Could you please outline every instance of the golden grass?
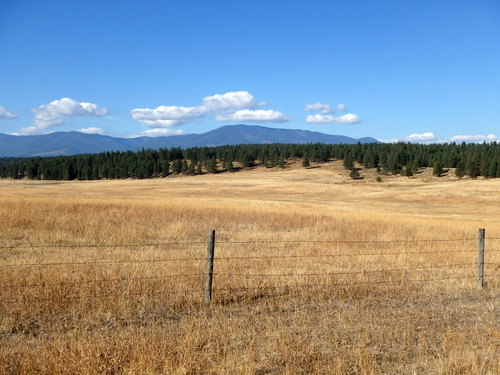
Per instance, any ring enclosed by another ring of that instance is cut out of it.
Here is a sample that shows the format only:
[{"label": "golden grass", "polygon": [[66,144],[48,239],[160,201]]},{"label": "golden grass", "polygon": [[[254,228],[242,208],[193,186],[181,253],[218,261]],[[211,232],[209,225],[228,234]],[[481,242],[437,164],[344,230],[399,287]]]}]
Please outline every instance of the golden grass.
[{"label": "golden grass", "polygon": [[[310,169],[257,170],[228,174],[146,180],[76,182],[0,181],[0,246],[11,247],[0,249],[0,373],[40,374],[223,374],[498,374],[500,341],[498,301],[500,251],[500,225],[500,180],[434,179],[425,171],[418,178],[387,177],[379,184],[371,171],[364,171],[365,180],[350,181],[338,161]],[[207,234],[212,227],[217,230],[213,304],[208,309],[202,305],[203,276]],[[480,292],[475,287],[476,234],[479,227],[486,228],[486,287]],[[461,239],[434,242],[424,239]],[[139,245],[128,247],[112,247],[117,244]],[[18,266],[43,263],[52,265]],[[369,242],[345,243],[352,240]]]}]

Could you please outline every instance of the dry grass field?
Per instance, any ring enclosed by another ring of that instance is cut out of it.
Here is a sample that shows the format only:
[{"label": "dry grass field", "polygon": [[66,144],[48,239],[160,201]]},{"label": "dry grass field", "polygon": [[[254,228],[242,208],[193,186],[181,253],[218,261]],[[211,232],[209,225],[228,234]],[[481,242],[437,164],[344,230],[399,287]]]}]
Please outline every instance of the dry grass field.
[{"label": "dry grass field", "polygon": [[[340,161],[305,170],[293,165],[283,170],[258,168],[236,173],[160,179],[74,182],[0,180],[0,374],[444,374],[449,375],[500,374],[500,180],[433,178],[425,171],[415,178],[388,176],[376,183],[374,171],[362,171],[363,180],[350,180]],[[210,307],[203,306],[203,282],[208,230],[216,229],[214,295]],[[477,228],[486,228],[485,289],[476,290]]]}]

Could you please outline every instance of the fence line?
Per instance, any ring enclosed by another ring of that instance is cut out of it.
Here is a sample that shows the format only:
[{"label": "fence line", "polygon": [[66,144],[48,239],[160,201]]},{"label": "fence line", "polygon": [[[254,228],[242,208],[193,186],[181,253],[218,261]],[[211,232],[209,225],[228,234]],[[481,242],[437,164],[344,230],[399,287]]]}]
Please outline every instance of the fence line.
[{"label": "fence line", "polygon": [[[474,241],[478,238],[460,238],[450,239],[445,239],[398,240],[322,240],[264,240],[242,241],[217,241],[218,244],[261,244],[284,243],[360,243],[411,243],[434,242],[459,242]],[[0,249],[20,249],[43,248],[59,248],[63,249],[70,248],[111,248],[134,247],[151,247],[177,245],[187,245],[206,244],[206,241],[186,241],[182,242],[147,243],[143,244],[111,244],[77,245],[38,245],[24,244],[8,246],[0,246]],[[500,238],[488,238],[488,240],[500,240]]]},{"label": "fence line", "polygon": [[217,257],[217,260],[227,260],[250,259],[275,259],[298,258],[320,258],[341,257],[364,256],[372,256],[395,255],[411,255],[415,254],[420,255],[430,254],[453,253],[469,253],[473,254],[473,251],[469,250],[452,250],[448,251],[436,251],[412,252],[390,252],[368,253],[353,253],[331,254],[316,254],[294,255],[277,255],[263,256],[259,255],[255,256],[247,256]]},{"label": "fence line", "polygon": [[[451,277],[427,279],[394,280],[372,281],[355,281],[346,283],[301,284],[281,286],[267,286],[245,287],[234,288],[230,287],[217,289],[217,291],[222,292],[228,291],[233,292],[243,292],[251,290],[262,290],[271,289],[276,290],[280,288],[289,289],[315,288],[329,286],[347,286],[373,284],[398,284],[398,285],[416,282],[429,282],[451,280],[458,280],[474,278],[476,276],[464,276],[462,277]],[[0,303],[7,304],[18,303],[49,302],[69,300],[76,300],[97,299],[119,297],[132,297],[189,294],[204,293],[204,290],[200,289],[201,290],[190,290],[168,291],[149,293],[133,293],[119,294],[97,295],[92,295],[68,297],[24,299],[17,299],[0,301]]]},{"label": "fence line", "polygon": [[[245,277],[291,277],[289,278],[304,276],[325,276],[348,275],[387,272],[396,272],[412,270],[427,269],[435,269],[449,267],[456,267],[471,266],[476,263],[464,263],[462,264],[448,264],[433,266],[427,266],[411,267],[392,269],[366,270],[351,272],[312,273],[274,274],[228,273],[214,273],[214,276]],[[0,290],[5,290],[19,288],[32,288],[48,286],[79,285],[95,283],[118,282],[122,282],[144,280],[149,280],[173,278],[192,278],[205,276],[204,272],[196,274],[177,274],[152,276],[105,279],[83,280],[76,281],[58,282],[31,284],[23,284],[5,285],[0,288]],[[495,263],[483,263],[486,265],[498,265]]]},{"label": "fence line", "polygon": [[154,247],[159,246],[182,245],[203,244],[206,242],[180,242],[158,243],[132,244],[112,244],[108,245],[104,244],[100,245],[22,245],[4,246],[0,246],[0,249],[24,249],[47,248],[58,248],[62,249],[75,248],[112,248],[135,247]]},{"label": "fence line", "polygon": [[[49,286],[59,286],[110,283],[122,283],[131,281],[205,277],[205,287],[200,286],[200,290],[174,291],[165,291],[154,293],[135,293],[65,297],[56,297],[48,299],[8,300],[0,303],[8,303],[33,302],[81,299],[141,296],[150,296],[166,294],[205,293],[205,303],[209,303],[212,296],[212,277],[276,278],[297,279],[303,277],[323,276],[328,277],[346,275],[361,275],[381,273],[387,273],[388,278],[394,277],[390,273],[423,270],[430,270],[448,268],[455,268],[478,265],[478,287],[483,286],[484,270],[485,265],[499,266],[499,263],[484,262],[484,229],[480,229],[478,238],[405,240],[285,240],[222,241],[218,241],[217,245],[229,245],[248,244],[257,245],[314,243],[323,244],[357,244],[364,243],[387,244],[454,242],[461,242],[479,240],[479,250],[478,263],[464,263],[412,266],[407,267],[369,270],[328,272],[298,273],[289,272],[285,273],[219,273],[213,271],[214,261],[226,261],[316,258],[320,259],[346,257],[393,256],[411,255],[424,256],[431,254],[442,254],[461,253],[474,254],[473,249],[438,250],[434,251],[400,251],[364,252],[354,253],[352,247],[347,249],[348,253],[298,254],[255,255],[233,256],[214,256],[215,240],[215,230],[210,231],[209,242],[209,250],[206,257],[165,258],[143,259],[54,262],[0,264],[4,268],[68,266],[126,264],[177,262],[206,262],[206,273],[183,273],[167,275],[107,278],[43,283],[2,285],[0,290],[12,290],[28,288],[41,288]],[[474,278],[474,276],[432,278],[432,273],[430,278],[424,278],[421,272],[408,272],[406,276],[413,277],[418,275],[423,277],[416,279],[383,280],[336,282],[325,284],[313,284],[287,285],[282,287],[291,288],[299,288],[329,286],[344,286],[368,284],[397,284],[417,282],[429,282],[447,280],[454,280]],[[176,242],[136,244],[96,245],[48,245],[0,246],[0,249],[45,248],[61,249],[86,248],[98,248],[117,249],[129,247],[152,247],[176,245],[198,245],[207,243],[200,241]],[[278,285],[267,287],[263,286],[240,288],[225,287],[215,289],[219,292],[273,288],[277,289]],[[488,249],[487,253],[499,252],[499,249]],[[488,275],[488,278],[495,278],[500,275]],[[488,238],[488,240],[500,240],[500,238]]]},{"label": "fence line", "polygon": [[462,239],[434,239],[412,240],[337,240],[272,240],[266,240],[244,241],[218,241],[217,244],[259,244],[282,243],[349,243],[392,243],[411,243],[434,242],[459,242],[472,241],[477,239],[475,238],[464,238]]},{"label": "fence line", "polygon": [[172,258],[170,259],[158,259],[136,260],[108,261],[95,261],[73,262],[61,262],[39,263],[30,263],[8,264],[4,264],[0,265],[0,267],[25,267],[50,266],[73,265],[77,265],[114,264],[137,263],[151,263],[160,262],[183,261],[199,261],[206,260],[206,258]]},{"label": "fence line", "polygon": [[470,266],[476,263],[466,263],[464,264],[450,264],[434,266],[409,267],[405,268],[391,269],[367,270],[351,272],[343,272],[321,273],[308,273],[286,274],[249,274],[245,273],[241,274],[227,273],[215,273],[215,276],[234,276],[257,277],[285,277],[308,276],[324,276],[347,275],[364,274],[369,273],[392,272],[397,272],[410,270],[427,269],[434,269],[438,268],[451,267]]},{"label": "fence line", "polygon": [[[404,255],[419,255],[434,254],[457,253],[474,253],[470,250],[446,250],[444,251],[426,251],[420,252],[416,251],[404,252],[390,252],[368,253],[353,253],[331,254],[315,254],[293,255],[273,255],[265,256],[261,255],[251,256],[233,256],[217,257],[217,260],[233,260],[256,259],[276,259],[299,258],[322,258],[341,257],[364,256]],[[207,258],[176,258],[160,259],[156,259],[107,261],[93,261],[71,262],[58,262],[36,263],[0,264],[0,267],[34,267],[71,265],[110,264],[137,263],[173,262],[176,261],[205,261]],[[495,252],[500,250],[488,250],[488,252]]]}]

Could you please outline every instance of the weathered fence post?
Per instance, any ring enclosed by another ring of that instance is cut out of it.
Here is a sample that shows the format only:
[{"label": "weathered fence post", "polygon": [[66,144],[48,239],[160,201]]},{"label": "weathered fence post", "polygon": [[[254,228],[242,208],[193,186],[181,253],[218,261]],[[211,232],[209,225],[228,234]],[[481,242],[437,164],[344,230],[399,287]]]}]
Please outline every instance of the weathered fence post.
[{"label": "weathered fence post", "polygon": [[485,236],[485,229],[479,229],[478,238],[478,258],[477,265],[478,263],[477,283],[477,287],[478,289],[482,289],[484,284],[484,258]]},{"label": "weathered fence post", "polygon": [[205,304],[207,305],[210,303],[212,296],[213,267],[214,258],[215,238],[215,230],[211,230],[209,233],[206,264],[205,275]]}]

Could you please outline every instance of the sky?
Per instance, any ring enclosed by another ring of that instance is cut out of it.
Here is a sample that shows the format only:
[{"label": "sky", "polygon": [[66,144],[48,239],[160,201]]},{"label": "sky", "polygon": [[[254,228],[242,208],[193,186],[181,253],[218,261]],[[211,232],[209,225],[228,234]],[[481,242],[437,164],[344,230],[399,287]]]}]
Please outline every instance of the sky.
[{"label": "sky", "polygon": [[387,141],[437,142],[448,141],[491,141],[500,139],[500,0],[366,0],[338,1],[334,0],[170,1],[93,0],[81,1],[53,0],[0,0],[0,133],[21,135],[40,134],[58,131],[78,131],[124,137],[202,133],[224,125],[239,124],[318,131],[358,138],[368,136]]}]

